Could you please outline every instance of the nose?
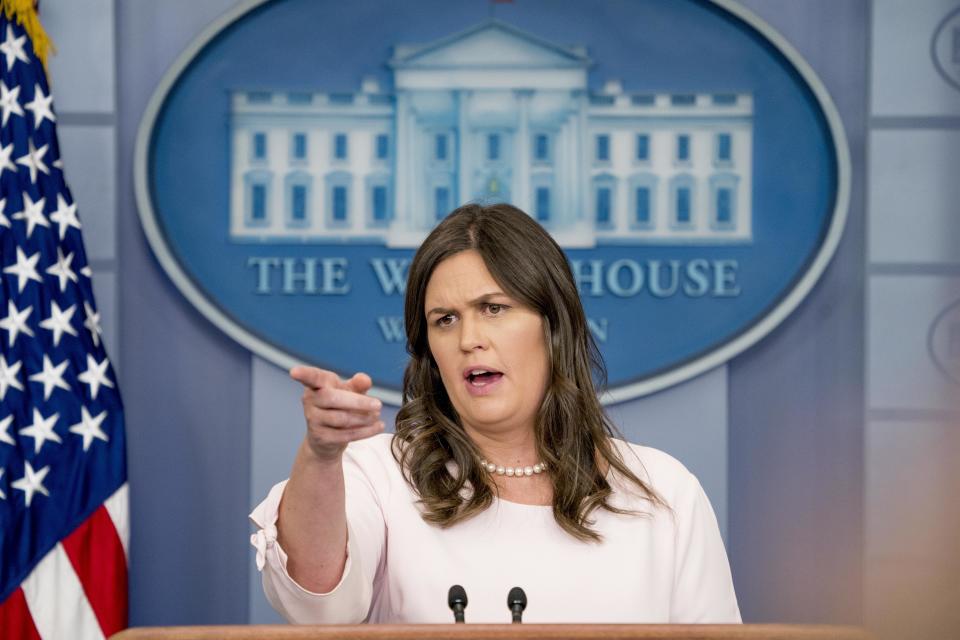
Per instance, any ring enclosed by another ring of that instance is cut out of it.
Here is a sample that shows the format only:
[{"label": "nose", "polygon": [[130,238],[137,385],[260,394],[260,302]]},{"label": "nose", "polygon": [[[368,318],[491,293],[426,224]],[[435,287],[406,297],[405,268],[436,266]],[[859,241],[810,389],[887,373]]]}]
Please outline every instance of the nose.
[{"label": "nose", "polygon": [[480,322],[470,314],[465,314],[460,323],[460,349],[465,352],[470,352],[477,349],[486,349],[487,345],[487,339]]}]

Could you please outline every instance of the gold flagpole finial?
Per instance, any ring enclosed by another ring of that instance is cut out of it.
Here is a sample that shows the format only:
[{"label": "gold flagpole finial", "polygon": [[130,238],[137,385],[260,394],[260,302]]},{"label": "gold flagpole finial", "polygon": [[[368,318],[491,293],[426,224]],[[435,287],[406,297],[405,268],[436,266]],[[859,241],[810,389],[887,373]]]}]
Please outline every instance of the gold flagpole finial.
[{"label": "gold flagpole finial", "polygon": [[[8,20],[14,20],[24,28],[32,44],[35,54],[46,70],[48,56],[51,51],[56,51],[51,40],[43,28],[38,15],[35,0],[0,0],[0,5]],[[6,34],[0,34],[1,39]]]}]

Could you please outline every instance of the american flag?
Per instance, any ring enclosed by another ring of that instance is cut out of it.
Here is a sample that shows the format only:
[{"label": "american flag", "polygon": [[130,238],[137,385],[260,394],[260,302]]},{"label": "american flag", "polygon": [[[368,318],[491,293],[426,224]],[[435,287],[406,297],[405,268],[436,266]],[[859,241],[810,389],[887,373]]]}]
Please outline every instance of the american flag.
[{"label": "american flag", "polygon": [[65,183],[56,132],[56,117],[43,64],[34,49],[39,40],[46,41],[30,3],[12,3],[0,1],[0,638],[104,638],[126,626],[128,522],[124,421],[116,377],[105,352],[76,206]]}]

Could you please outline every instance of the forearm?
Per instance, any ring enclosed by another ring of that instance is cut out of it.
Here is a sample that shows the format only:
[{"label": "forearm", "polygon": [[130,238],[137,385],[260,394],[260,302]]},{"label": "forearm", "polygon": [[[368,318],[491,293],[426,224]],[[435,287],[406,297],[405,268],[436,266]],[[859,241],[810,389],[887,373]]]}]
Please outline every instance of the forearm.
[{"label": "forearm", "polygon": [[346,561],[347,534],[342,456],[329,460],[319,459],[304,442],[299,449],[281,502],[277,524],[278,540],[288,557],[287,570],[290,576],[304,588],[317,593],[328,593],[341,581]]}]

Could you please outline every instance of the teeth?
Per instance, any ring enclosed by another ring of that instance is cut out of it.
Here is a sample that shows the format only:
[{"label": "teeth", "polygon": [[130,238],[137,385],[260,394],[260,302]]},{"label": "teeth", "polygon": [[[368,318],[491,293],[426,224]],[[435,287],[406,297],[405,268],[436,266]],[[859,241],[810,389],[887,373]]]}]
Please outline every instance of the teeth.
[{"label": "teeth", "polygon": [[495,374],[496,372],[490,370],[482,369],[476,369],[470,371],[468,375],[468,379],[471,385],[479,387],[480,386],[484,386],[488,382],[480,380],[480,376],[484,374]]}]

